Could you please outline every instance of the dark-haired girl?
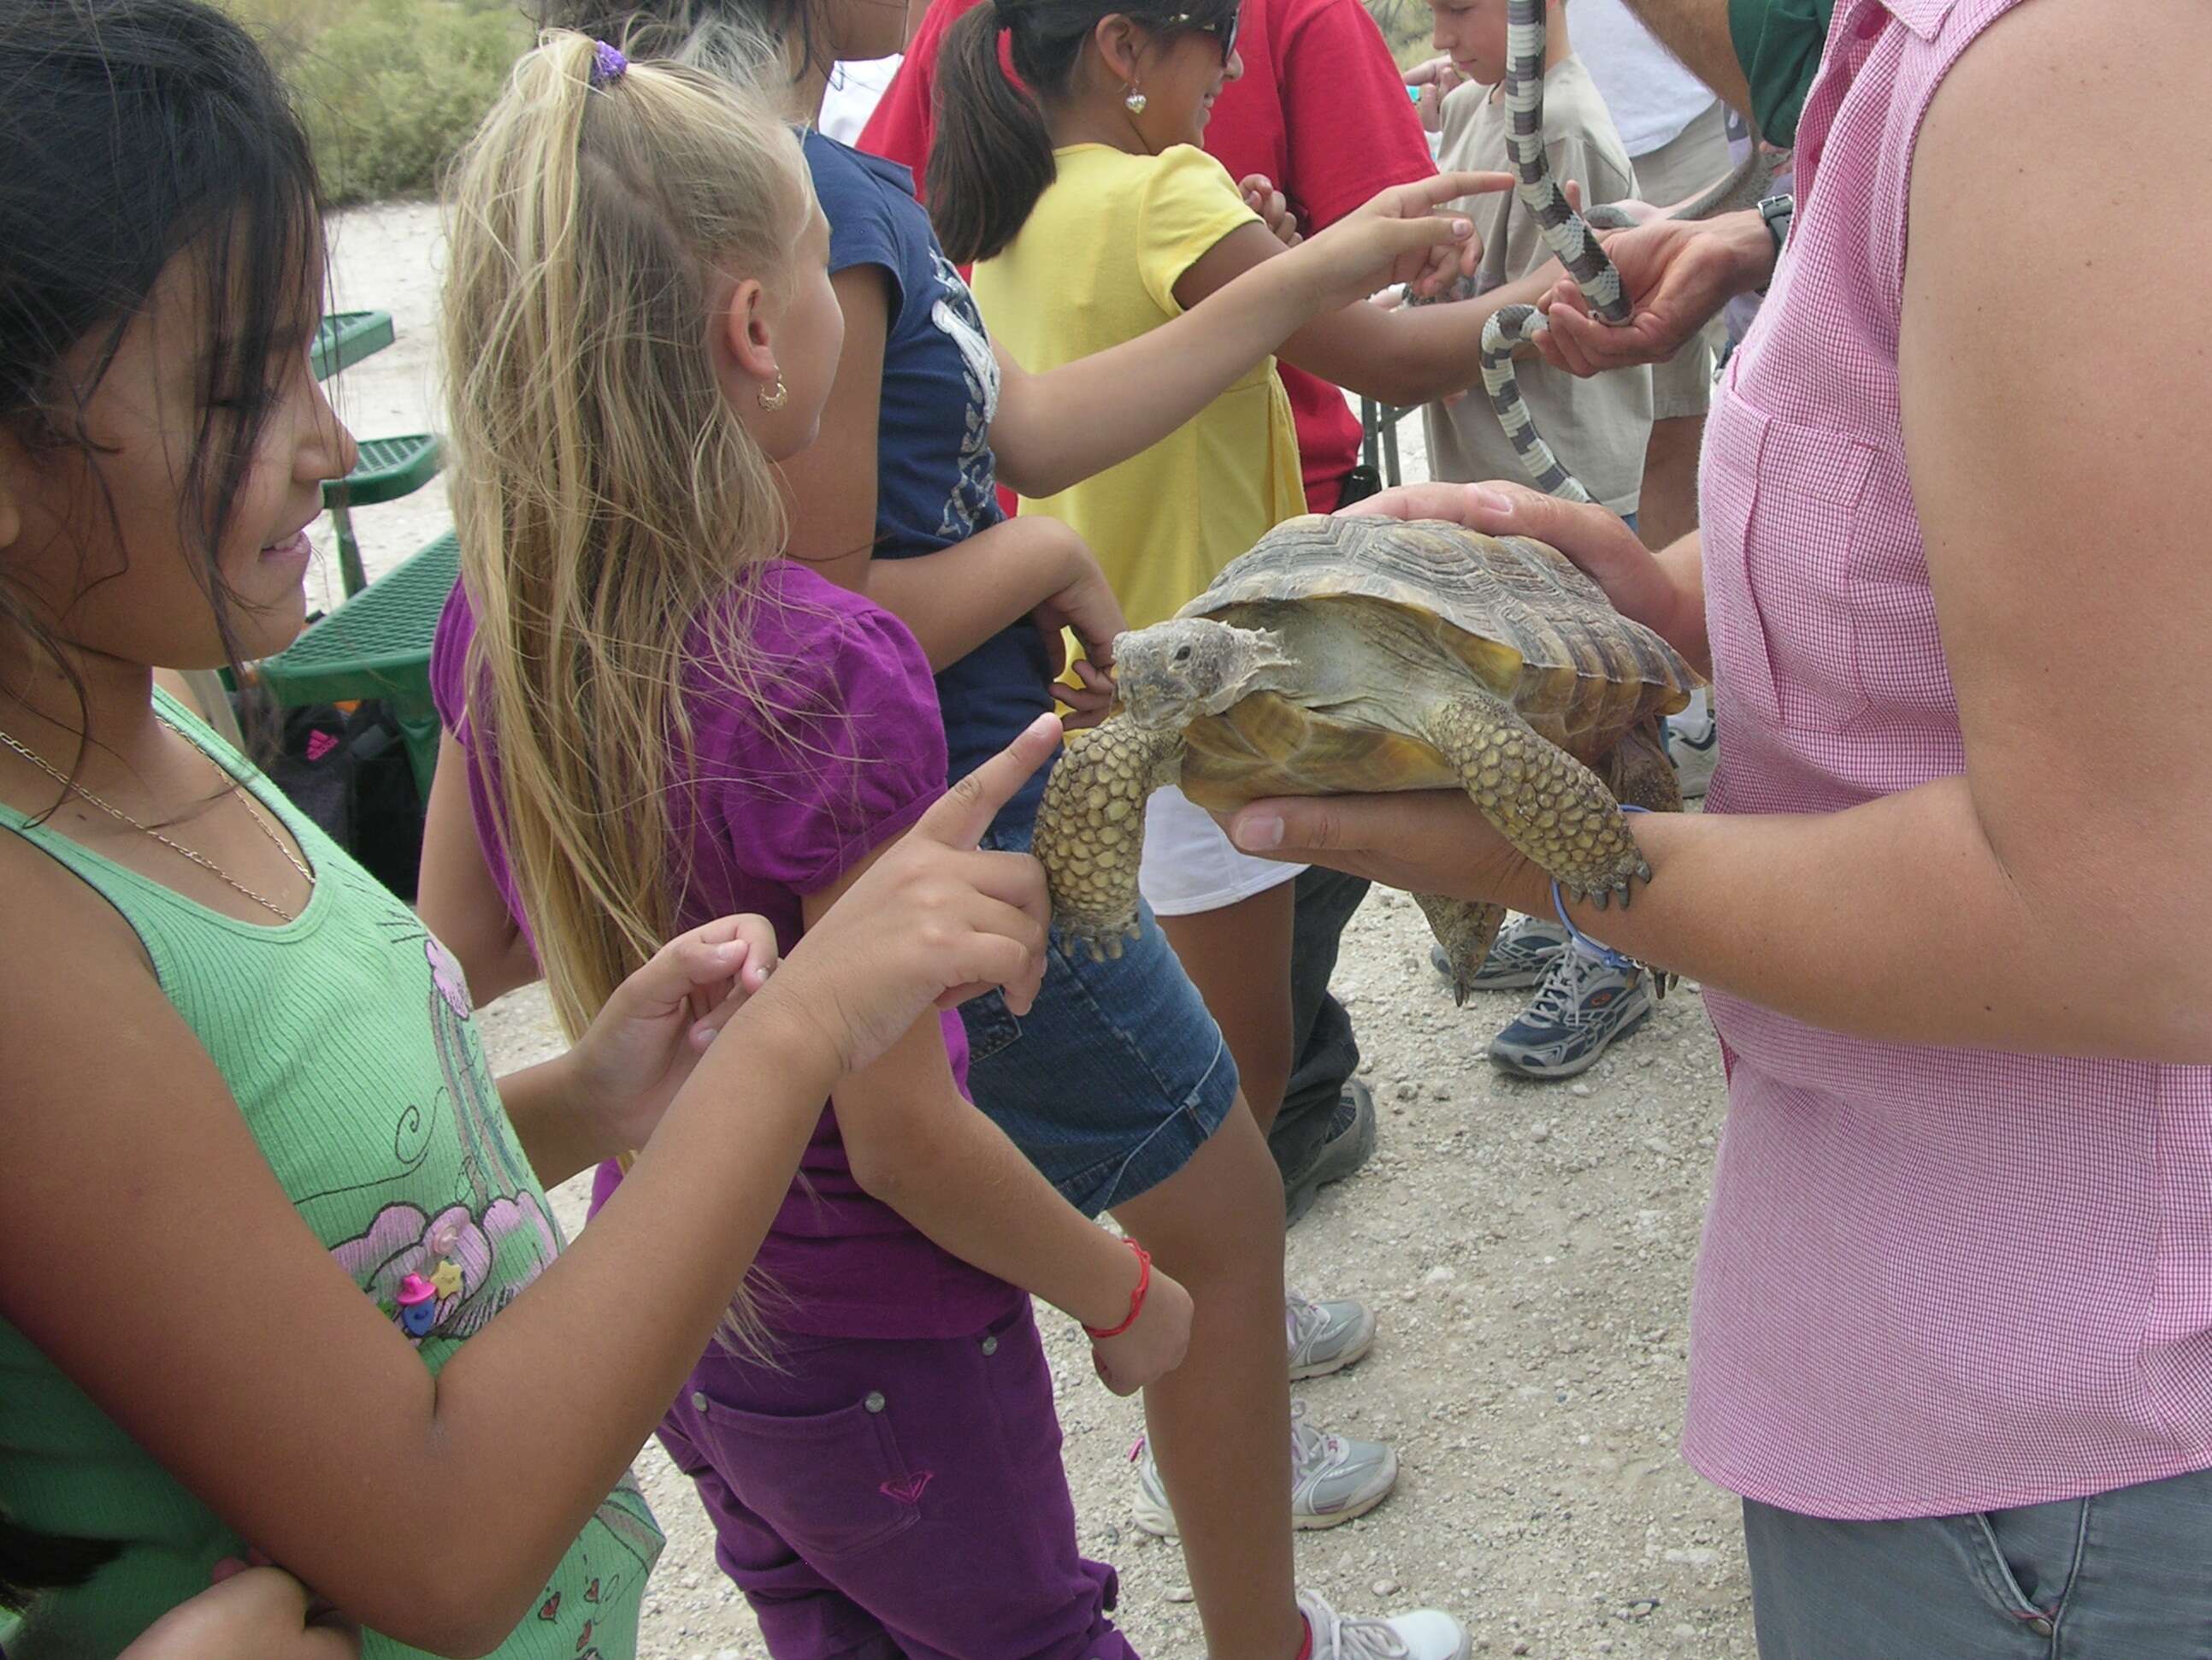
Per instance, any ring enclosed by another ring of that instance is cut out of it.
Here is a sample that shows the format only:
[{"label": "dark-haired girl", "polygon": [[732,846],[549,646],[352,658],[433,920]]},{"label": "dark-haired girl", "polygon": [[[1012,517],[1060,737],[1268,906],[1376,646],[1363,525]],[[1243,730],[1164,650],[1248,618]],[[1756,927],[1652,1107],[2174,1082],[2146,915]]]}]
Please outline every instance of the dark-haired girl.
[{"label": "dark-haired girl", "polygon": [[[0,1582],[32,1595],[0,1631],[11,1660],[114,1655],[208,1585],[217,1563],[258,1549],[363,1626],[362,1652],[376,1659],[421,1651],[546,1660],[629,1656],[659,1532],[623,1468],[721,1318],[795,1172],[832,1079],[866,1064],[954,988],[1036,982],[1042,884],[1025,861],[974,852],[974,833],[1052,746],[1047,732],[985,767],[973,799],[932,808],[774,974],[773,933],[758,916],[706,922],[626,979],[571,1051],[494,1085],[455,963],[439,940],[152,678],[265,657],[295,637],[322,481],[349,471],[354,450],[309,370],[323,259],[314,174],[303,134],[267,64],[238,27],[195,0],[43,0],[0,13]],[[562,1255],[543,1186],[643,1137],[631,1178],[577,1248]]]},{"label": "dark-haired girl", "polygon": [[[1240,74],[1235,0],[1177,0],[1119,8],[1103,0],[1000,0],[968,13],[951,31],[939,66],[939,126],[928,170],[930,210],[950,254],[976,262],[974,286],[986,319],[1011,351],[1041,371],[1154,332],[1284,251],[1220,165],[1199,148],[1215,96]],[[1133,459],[1057,491],[1024,494],[1024,514],[1065,522],[1092,546],[1133,629],[1167,618],[1274,526],[1306,510],[1291,408],[1272,360],[1261,360],[1195,418]],[[1261,1126],[1272,1122],[1291,1063],[1291,949],[1294,868],[1237,850],[1208,816],[1172,787],[1153,794],[1146,815],[1139,888],[1224,1033]],[[1279,347],[1282,356],[1326,380],[1395,402],[1443,396],[1474,380],[1482,323],[1499,305],[1538,298],[1549,274],[1462,303],[1393,312],[1359,303],[1320,313]],[[1000,65],[1000,37],[1008,42],[1018,85]]]}]

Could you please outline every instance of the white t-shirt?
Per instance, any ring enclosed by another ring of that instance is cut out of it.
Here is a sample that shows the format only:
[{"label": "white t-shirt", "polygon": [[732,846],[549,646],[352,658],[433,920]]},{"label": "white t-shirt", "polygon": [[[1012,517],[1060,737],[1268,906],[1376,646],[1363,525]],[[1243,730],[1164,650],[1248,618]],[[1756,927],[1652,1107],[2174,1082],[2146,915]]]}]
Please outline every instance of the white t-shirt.
[{"label": "white t-shirt", "polygon": [[1572,46],[1595,83],[1632,160],[1644,155],[1670,142],[1715,100],[1716,94],[1686,68],[1627,9],[1621,0],[1575,0],[1566,13]]},{"label": "white t-shirt", "polygon": [[842,61],[832,70],[817,129],[827,136],[849,146],[856,146],[862,130],[903,60],[900,54],[876,60]]}]

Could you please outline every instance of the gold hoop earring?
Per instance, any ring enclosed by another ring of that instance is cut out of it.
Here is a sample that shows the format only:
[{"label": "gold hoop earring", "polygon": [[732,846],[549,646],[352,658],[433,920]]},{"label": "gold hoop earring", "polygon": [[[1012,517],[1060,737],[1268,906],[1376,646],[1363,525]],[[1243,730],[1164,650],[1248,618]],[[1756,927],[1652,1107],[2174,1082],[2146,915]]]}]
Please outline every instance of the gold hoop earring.
[{"label": "gold hoop earring", "polygon": [[1133,88],[1125,98],[1125,106],[1131,115],[1140,115],[1147,106],[1146,94]]},{"label": "gold hoop earring", "polygon": [[757,395],[759,404],[764,411],[774,412],[781,410],[788,400],[788,390],[780,373],[773,387],[761,389]]}]

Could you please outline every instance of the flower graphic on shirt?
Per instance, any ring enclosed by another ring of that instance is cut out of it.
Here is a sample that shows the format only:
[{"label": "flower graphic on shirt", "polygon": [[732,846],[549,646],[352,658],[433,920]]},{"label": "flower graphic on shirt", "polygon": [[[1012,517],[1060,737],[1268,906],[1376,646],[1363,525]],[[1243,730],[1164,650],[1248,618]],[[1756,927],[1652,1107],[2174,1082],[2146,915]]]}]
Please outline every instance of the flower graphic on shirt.
[{"label": "flower graphic on shirt", "polygon": [[995,490],[994,461],[990,449],[989,428],[995,413],[1000,383],[995,356],[969,287],[939,250],[932,248],[932,260],[941,293],[930,309],[933,323],[954,343],[960,353],[968,398],[959,456],[960,477],[946,505],[938,534],[948,542],[966,538],[987,514]]},{"label": "flower graphic on shirt", "polygon": [[365,1232],[331,1249],[337,1264],[383,1306],[397,1309],[403,1283],[412,1274],[437,1290],[435,1313],[422,1335],[459,1340],[480,1329],[541,1273],[558,1251],[557,1234],[536,1196],[527,1192],[494,1201],[478,1219],[464,1205],[453,1205],[433,1216],[410,1204],[392,1204],[380,1211]]},{"label": "flower graphic on shirt", "polygon": [[425,953],[431,970],[434,984],[455,1018],[465,1021],[472,1016],[472,1005],[464,974],[457,960],[435,936],[426,932],[424,938]]}]

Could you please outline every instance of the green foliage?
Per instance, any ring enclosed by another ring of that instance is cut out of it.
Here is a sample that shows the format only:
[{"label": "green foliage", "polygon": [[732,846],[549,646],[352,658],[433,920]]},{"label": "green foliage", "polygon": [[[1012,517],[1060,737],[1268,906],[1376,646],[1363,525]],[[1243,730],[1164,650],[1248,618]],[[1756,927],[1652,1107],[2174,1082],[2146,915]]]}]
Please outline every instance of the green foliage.
[{"label": "green foliage", "polygon": [[1431,42],[1432,11],[1425,0],[1365,0],[1367,9],[1385,38],[1401,67],[1408,68],[1434,55]]},{"label": "green foliage", "polygon": [[468,137],[501,89],[512,63],[531,44],[528,23],[507,0],[221,0],[254,31],[295,94],[311,134],[327,193],[334,204],[343,204],[432,192],[446,163]]}]

